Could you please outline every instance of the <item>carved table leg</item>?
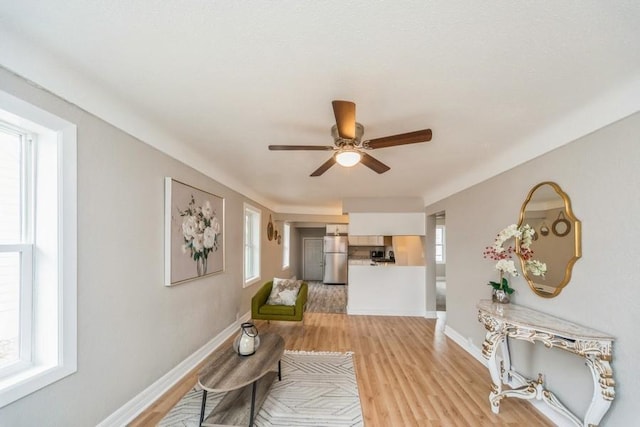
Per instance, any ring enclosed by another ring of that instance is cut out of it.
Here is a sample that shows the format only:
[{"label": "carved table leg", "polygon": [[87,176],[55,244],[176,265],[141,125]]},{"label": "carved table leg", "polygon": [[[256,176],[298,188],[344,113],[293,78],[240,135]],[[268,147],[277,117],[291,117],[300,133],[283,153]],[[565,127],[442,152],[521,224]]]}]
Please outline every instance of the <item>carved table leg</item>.
[{"label": "carved table leg", "polygon": [[505,336],[500,344],[502,358],[501,371],[501,376],[503,384],[508,384],[511,380],[511,369],[510,354],[507,335]]},{"label": "carved table leg", "polygon": [[488,331],[483,344],[482,354],[487,359],[487,363],[493,384],[489,396],[489,400],[491,404],[491,408],[494,413],[499,413],[499,405],[502,398],[501,394],[502,390],[502,384],[500,368],[496,358],[497,347],[505,340],[505,334],[492,331]]},{"label": "carved table leg", "polygon": [[590,406],[587,410],[584,420],[584,426],[598,426],[602,418],[608,410],[615,396],[613,374],[609,362],[594,355],[588,355],[585,357],[586,363],[590,370],[594,384],[594,388],[593,395]]}]

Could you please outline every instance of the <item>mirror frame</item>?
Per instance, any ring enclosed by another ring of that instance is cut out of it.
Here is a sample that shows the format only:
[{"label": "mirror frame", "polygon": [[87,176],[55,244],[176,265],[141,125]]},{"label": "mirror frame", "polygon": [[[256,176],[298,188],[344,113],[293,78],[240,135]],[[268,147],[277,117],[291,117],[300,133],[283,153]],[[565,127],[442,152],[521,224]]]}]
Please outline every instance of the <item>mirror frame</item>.
[{"label": "mirror frame", "polygon": [[525,269],[525,261],[520,254],[520,245],[517,241],[516,248],[516,252],[520,261],[523,274],[533,292],[539,296],[546,298],[552,298],[558,295],[569,282],[571,278],[573,265],[581,256],[581,222],[575,216],[572,210],[569,197],[556,182],[546,181],[534,186],[530,191],[520,210],[520,214],[518,224],[518,228],[523,225],[525,217],[526,206],[530,202],[536,191],[541,187],[547,185],[551,186],[563,201],[566,218],[574,228],[574,256],[568,261],[563,279],[557,286],[553,293],[543,292],[537,289],[534,282],[527,273]]}]

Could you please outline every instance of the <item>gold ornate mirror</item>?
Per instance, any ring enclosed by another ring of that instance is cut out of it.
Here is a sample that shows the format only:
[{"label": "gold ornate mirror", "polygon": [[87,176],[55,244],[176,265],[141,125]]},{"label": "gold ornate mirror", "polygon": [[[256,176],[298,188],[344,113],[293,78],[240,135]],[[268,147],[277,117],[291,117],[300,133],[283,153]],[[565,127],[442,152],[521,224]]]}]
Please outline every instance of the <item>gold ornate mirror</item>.
[{"label": "gold ornate mirror", "polygon": [[[533,258],[546,264],[547,270],[544,277],[536,276],[529,273],[525,266],[525,259],[520,256],[523,273],[532,290],[540,296],[548,298],[557,296],[570,280],[573,266],[581,256],[581,223],[573,214],[568,196],[555,182],[543,182],[533,187],[521,208],[518,226],[528,224],[536,231],[530,247],[533,252]],[[520,244],[516,244],[518,255]]]}]

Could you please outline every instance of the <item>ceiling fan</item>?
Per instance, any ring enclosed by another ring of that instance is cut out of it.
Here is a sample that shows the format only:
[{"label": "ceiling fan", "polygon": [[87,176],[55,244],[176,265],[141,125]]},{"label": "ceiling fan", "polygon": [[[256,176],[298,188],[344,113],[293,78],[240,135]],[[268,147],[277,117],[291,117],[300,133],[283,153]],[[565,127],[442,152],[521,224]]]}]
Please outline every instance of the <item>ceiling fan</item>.
[{"label": "ceiling fan", "polygon": [[379,174],[389,171],[390,167],[366,153],[365,150],[369,150],[430,141],[432,137],[432,131],[428,129],[362,141],[361,139],[364,132],[364,127],[355,121],[355,103],[350,101],[334,100],[332,103],[336,124],[332,126],[331,133],[334,140],[334,146],[288,145],[269,145],[269,150],[277,151],[288,150],[335,151],[331,157],[309,176],[313,177],[320,176],[336,163],[349,168],[359,163],[363,164]]}]

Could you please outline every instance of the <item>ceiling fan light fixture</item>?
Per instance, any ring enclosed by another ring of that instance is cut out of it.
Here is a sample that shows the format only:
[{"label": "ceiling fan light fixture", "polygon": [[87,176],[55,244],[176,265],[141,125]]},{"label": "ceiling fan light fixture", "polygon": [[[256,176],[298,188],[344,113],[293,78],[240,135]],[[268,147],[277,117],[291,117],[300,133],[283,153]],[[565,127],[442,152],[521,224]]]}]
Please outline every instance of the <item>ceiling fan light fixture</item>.
[{"label": "ceiling fan light fixture", "polygon": [[337,163],[344,167],[350,167],[354,166],[360,162],[362,157],[361,153],[358,151],[350,148],[346,148],[341,150],[334,156]]}]

